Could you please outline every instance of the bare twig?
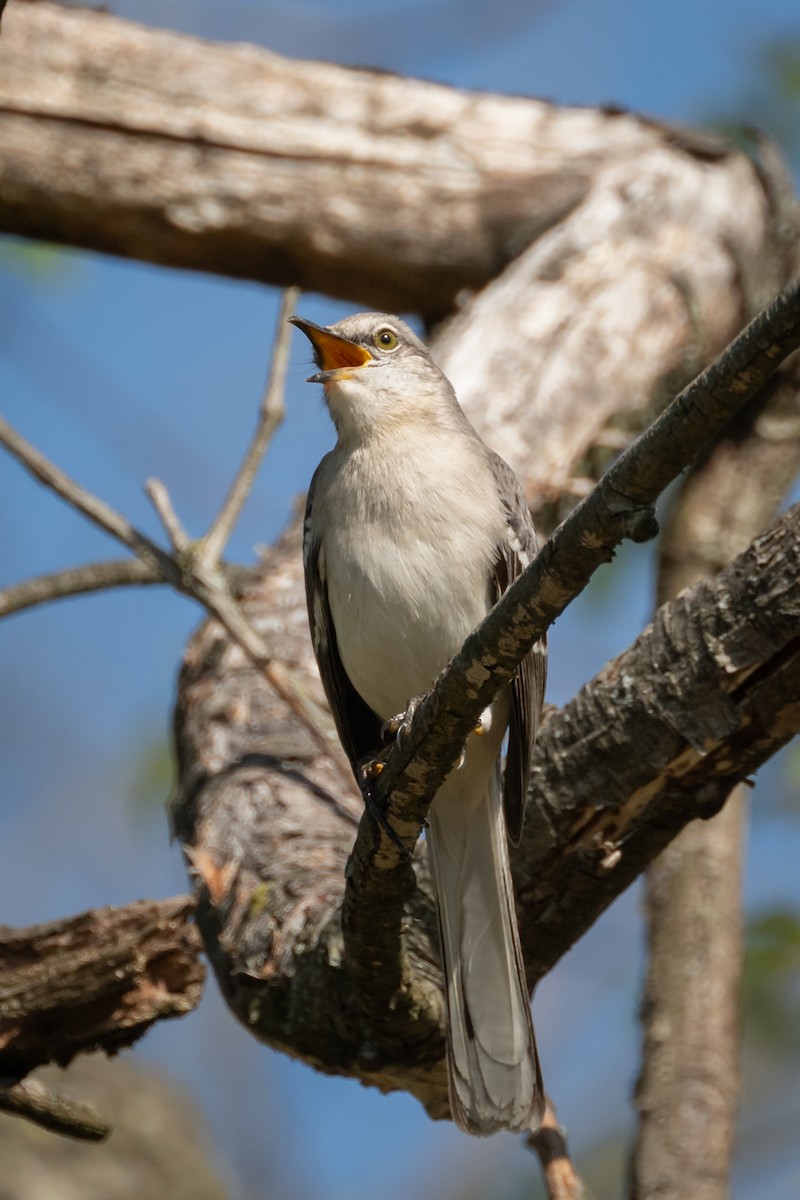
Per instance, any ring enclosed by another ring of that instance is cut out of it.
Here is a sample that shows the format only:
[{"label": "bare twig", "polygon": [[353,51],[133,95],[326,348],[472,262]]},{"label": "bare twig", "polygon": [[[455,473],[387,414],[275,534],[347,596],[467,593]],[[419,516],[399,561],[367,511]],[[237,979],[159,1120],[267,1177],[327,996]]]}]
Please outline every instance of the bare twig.
[{"label": "bare twig", "polygon": [[0,590],[0,618],[31,607],[58,599],[94,591],[133,585],[161,584],[165,581],[159,570],[139,559],[121,559],[89,564],[32,578]]},{"label": "bare twig", "polygon": [[161,481],[155,478],[150,478],[145,485],[145,492],[153,505],[164,529],[171,547],[176,555],[182,555],[191,547],[191,540],[178,518],[166,487]]},{"label": "bare twig", "polygon": [[102,530],[128,546],[141,560],[157,570],[166,581],[178,586],[180,574],[172,558],[109,505],[80,485],[48,459],[0,415],[0,443],[41,483],[55,492]]},{"label": "bare twig", "polygon": [[[285,320],[279,332],[279,349],[273,361],[254,444],[246,458],[240,478],[223,506],[222,517],[212,528],[212,557],[208,556],[205,541],[191,542],[177,517],[166,487],[158,480],[150,480],[146,489],[161,519],[175,553],[169,555],[110,506],[66,475],[0,416],[0,442],[36,478],[104,530],[128,546],[151,572],[183,594],[201,603],[224,626],[306,728],[319,749],[331,759],[349,788],[353,779],[334,734],[321,723],[317,712],[287,669],[275,661],[266,642],[247,619],[228,586],[226,573],[216,558],[243,501],[282,407],[276,397],[284,382],[287,331]],[[293,302],[293,291],[285,296],[282,312]]]},{"label": "bare twig", "polygon": [[0,1110],[22,1117],[50,1131],[82,1140],[102,1141],[110,1134],[111,1127],[94,1106],[47,1090],[44,1086],[34,1080],[26,1080],[5,1088],[0,1087]]},{"label": "bare twig", "polygon": [[585,1200],[587,1193],[583,1182],[576,1172],[569,1156],[566,1138],[566,1132],[559,1124],[555,1110],[548,1098],[542,1125],[536,1132],[529,1134],[526,1140],[528,1146],[538,1155],[547,1192],[548,1200]]},{"label": "bare twig", "polygon": [[282,293],[277,320],[270,366],[262,397],[256,429],[251,443],[217,517],[203,540],[199,561],[204,567],[211,568],[218,563],[251,488],[262,459],[276,430],[283,419],[285,380],[291,333],[288,318],[295,307],[300,294],[299,288],[289,288]]}]

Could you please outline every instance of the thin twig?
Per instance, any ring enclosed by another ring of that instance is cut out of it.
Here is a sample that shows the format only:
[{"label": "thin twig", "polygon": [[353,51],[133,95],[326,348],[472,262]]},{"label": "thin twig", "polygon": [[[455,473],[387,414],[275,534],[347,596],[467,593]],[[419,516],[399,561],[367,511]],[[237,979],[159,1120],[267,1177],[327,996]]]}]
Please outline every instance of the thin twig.
[{"label": "thin twig", "polygon": [[536,1132],[529,1135],[526,1140],[527,1144],[538,1155],[547,1192],[548,1200],[585,1200],[587,1193],[584,1183],[576,1172],[569,1156],[565,1131],[559,1124],[555,1110],[548,1098],[542,1124]]},{"label": "thin twig", "polygon": [[279,308],[270,365],[260,406],[258,419],[253,438],[235,478],[215,520],[204,538],[199,563],[206,568],[217,566],[251,488],[261,462],[273,436],[284,416],[284,395],[291,331],[288,321],[300,295],[300,290],[293,287],[283,291]]},{"label": "thin twig", "polygon": [[153,506],[161,522],[174,553],[180,555],[186,552],[191,546],[191,540],[177,516],[166,486],[158,478],[150,478],[145,485],[145,491]]},{"label": "thin twig", "polygon": [[49,460],[0,415],[0,443],[41,483],[55,492],[102,530],[128,546],[140,559],[156,569],[167,582],[179,587],[180,572],[174,560],[154,542],[136,528],[122,515],[79,484]]},{"label": "thin twig", "polygon": [[50,1131],[82,1140],[102,1141],[111,1133],[111,1126],[92,1105],[72,1099],[57,1093],[52,1093],[39,1083],[32,1080],[25,1080],[6,1088],[0,1087],[0,1110],[22,1117]]},{"label": "thin twig", "polygon": [[[191,543],[177,518],[166,488],[160,481],[150,480],[148,490],[177,553],[168,554],[109,505],[78,484],[49,460],[0,416],[0,443],[37,479],[86,516],[101,529],[124,543],[155,573],[181,593],[201,603],[223,626],[265,676],[270,684],[306,728],[318,748],[331,760],[348,787],[353,785],[352,775],[335,738],[321,725],[315,709],[306,698],[287,669],[274,661],[266,642],[246,617],[230,591],[223,568],[216,564],[209,568],[204,565],[203,542]],[[281,367],[279,363],[277,376],[269,391],[280,386]],[[270,405],[275,412],[275,400],[262,400],[262,409]]]},{"label": "thin twig", "polygon": [[31,607],[58,599],[89,592],[133,585],[164,584],[163,576],[157,568],[137,559],[119,559],[84,565],[32,578],[0,590],[0,618]]}]

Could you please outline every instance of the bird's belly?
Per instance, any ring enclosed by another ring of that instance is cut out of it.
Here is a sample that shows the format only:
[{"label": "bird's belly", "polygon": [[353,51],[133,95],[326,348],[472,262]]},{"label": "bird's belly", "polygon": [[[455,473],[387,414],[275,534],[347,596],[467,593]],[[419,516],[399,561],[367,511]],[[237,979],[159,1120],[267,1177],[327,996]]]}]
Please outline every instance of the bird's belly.
[{"label": "bird's belly", "polygon": [[[418,540],[413,546],[375,537],[357,546],[341,544],[328,560],[337,566],[329,572],[329,600],[342,663],[354,687],[382,720],[405,709],[410,699],[430,689],[434,680],[489,608],[485,570],[468,571],[464,559],[451,553],[443,563],[441,551]],[[448,563],[458,563],[457,570],[448,570]]]}]

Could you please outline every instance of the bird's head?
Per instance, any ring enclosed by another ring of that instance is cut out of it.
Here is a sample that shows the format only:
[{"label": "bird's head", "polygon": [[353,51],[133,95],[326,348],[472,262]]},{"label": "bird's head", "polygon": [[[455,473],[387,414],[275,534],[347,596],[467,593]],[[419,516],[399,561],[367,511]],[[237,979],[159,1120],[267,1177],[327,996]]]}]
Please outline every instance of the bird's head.
[{"label": "bird's head", "polygon": [[426,346],[403,321],[394,316],[380,313],[364,313],[351,316],[330,327],[322,327],[299,317],[289,318],[311,341],[318,370],[307,382],[323,383],[327,403],[340,437],[357,439],[403,422],[423,420],[429,423],[450,419],[453,412],[460,413],[450,384],[433,361]]}]

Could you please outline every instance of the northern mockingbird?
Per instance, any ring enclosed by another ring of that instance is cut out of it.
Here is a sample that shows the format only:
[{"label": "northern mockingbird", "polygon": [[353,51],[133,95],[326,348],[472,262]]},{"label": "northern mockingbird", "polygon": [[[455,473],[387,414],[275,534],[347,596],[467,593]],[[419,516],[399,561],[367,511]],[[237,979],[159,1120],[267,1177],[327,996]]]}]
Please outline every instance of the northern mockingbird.
[{"label": "northern mockingbird", "polygon": [[[461,410],[451,385],[416,335],[396,316],[360,313],[326,329],[294,316],[292,320],[311,340],[318,371],[309,381],[321,383],[339,439],[313,476],[307,503],[304,544],[307,598],[314,652],[340,738],[353,768],[380,745],[381,726],[426,690],[536,550],[535,532],[519,483],[506,463],[484,445]],[[503,1128],[526,1131],[540,1124],[544,1100],[514,906],[506,835],[520,839],[532,746],[542,707],[546,661],[544,645],[539,643],[523,662],[514,680],[482,715],[482,736],[470,735],[462,762],[450,774],[432,801],[427,834],[439,917],[448,1013],[448,1062],[451,1111],[457,1123],[470,1133],[487,1134]],[[508,729],[504,789],[500,780],[501,748]]]}]

